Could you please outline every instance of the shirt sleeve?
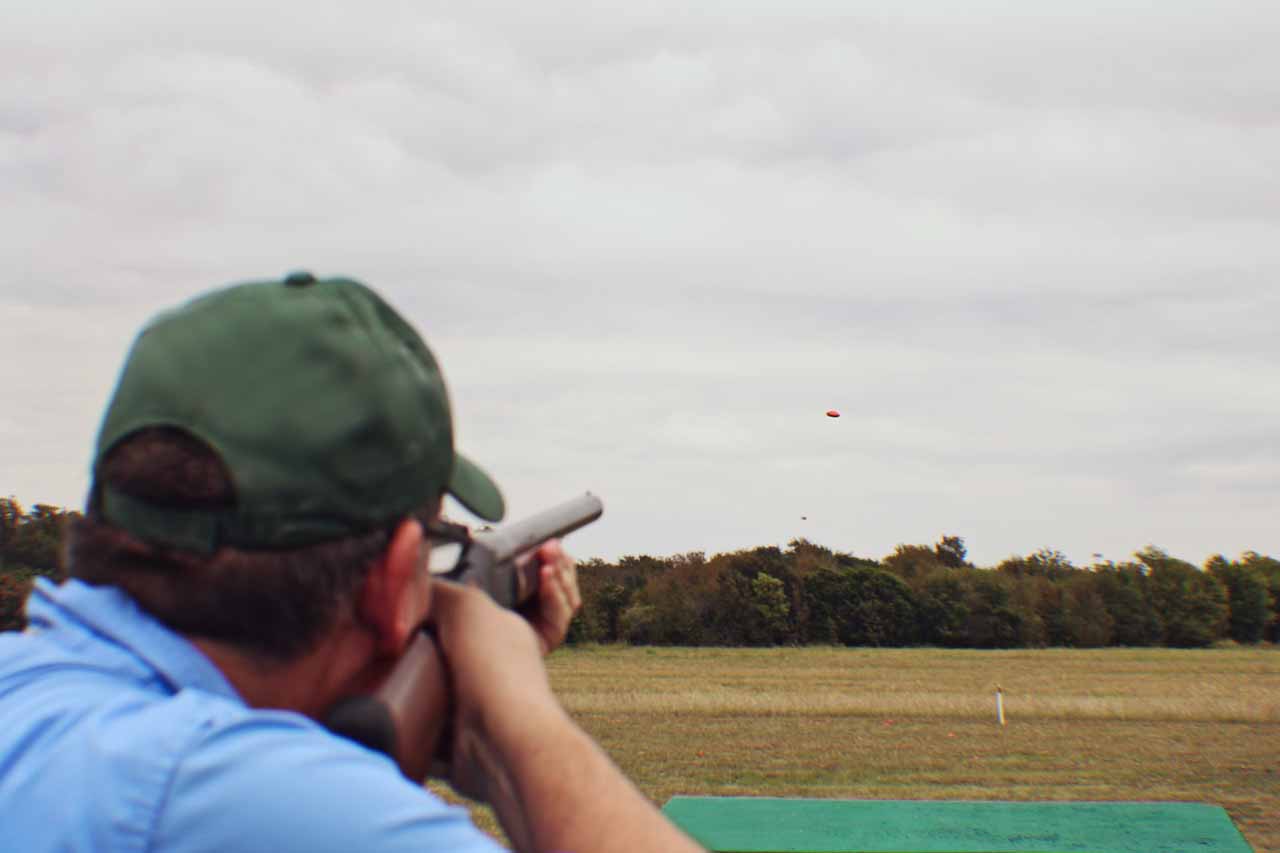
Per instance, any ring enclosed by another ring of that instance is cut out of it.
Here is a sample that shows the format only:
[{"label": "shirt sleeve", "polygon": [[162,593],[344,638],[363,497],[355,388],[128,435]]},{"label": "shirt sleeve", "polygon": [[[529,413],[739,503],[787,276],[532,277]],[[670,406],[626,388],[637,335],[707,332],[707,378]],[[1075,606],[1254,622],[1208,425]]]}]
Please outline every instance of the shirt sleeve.
[{"label": "shirt sleeve", "polygon": [[505,849],[475,827],[465,809],[449,805],[424,788],[406,781],[390,759],[338,737],[294,715],[262,713],[228,723],[208,722],[190,750],[177,763],[152,836],[151,850],[196,853],[233,850],[248,853],[387,851],[491,853]]}]

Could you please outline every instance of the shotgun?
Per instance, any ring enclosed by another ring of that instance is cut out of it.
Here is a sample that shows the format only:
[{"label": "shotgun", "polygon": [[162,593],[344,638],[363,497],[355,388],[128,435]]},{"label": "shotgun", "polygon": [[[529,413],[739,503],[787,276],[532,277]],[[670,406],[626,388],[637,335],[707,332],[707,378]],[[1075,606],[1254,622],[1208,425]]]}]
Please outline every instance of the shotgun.
[{"label": "shotgun", "polygon": [[[419,783],[426,779],[448,716],[448,684],[444,663],[431,631],[425,627],[417,632],[385,682],[375,694],[345,698],[331,709],[325,722],[328,729],[394,759],[405,777]],[[514,610],[532,599],[537,591],[540,566],[536,560],[522,558],[550,539],[560,538],[598,519],[604,508],[597,496],[587,493],[515,523],[466,535],[457,565],[446,573],[435,575],[435,579],[478,587],[502,606]]]}]

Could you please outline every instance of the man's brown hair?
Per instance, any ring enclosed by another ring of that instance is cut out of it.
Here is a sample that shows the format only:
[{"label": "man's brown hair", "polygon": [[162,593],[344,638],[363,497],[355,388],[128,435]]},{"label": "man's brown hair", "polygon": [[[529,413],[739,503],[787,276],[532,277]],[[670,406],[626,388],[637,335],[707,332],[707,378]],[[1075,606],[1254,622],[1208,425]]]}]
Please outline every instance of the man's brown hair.
[{"label": "man's brown hair", "polygon": [[336,617],[340,608],[353,600],[370,568],[386,551],[391,533],[388,528],[299,548],[255,551],[224,547],[208,556],[144,542],[102,519],[97,507],[98,486],[105,483],[132,497],[166,507],[182,509],[221,509],[235,506],[235,488],[219,456],[203,442],[178,429],[149,428],[129,436],[112,449],[100,465],[85,517],[72,523],[67,554],[69,575],[91,584],[117,586],[130,595],[140,607],[177,633],[224,642],[269,661],[286,662],[307,651]]}]

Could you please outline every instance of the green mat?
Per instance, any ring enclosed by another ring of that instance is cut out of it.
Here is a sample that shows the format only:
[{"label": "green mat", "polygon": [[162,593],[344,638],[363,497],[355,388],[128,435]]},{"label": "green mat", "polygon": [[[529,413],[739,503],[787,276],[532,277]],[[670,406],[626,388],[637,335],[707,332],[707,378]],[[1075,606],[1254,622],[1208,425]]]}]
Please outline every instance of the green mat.
[{"label": "green mat", "polygon": [[720,853],[1193,853],[1253,853],[1222,807],[1192,803],[897,801],[695,797],[674,797],[662,808],[666,816],[710,850]]}]

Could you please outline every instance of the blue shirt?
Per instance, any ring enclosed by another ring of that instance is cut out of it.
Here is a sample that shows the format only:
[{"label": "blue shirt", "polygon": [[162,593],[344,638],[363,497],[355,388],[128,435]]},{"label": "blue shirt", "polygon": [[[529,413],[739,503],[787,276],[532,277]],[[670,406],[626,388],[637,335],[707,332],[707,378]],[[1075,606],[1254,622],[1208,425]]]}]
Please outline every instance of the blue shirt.
[{"label": "blue shirt", "polygon": [[490,853],[503,849],[475,828],[464,809],[450,805],[402,777],[391,760],[331,734],[302,714],[248,708],[216,667],[191,644],[139,609],[127,595],[113,587],[93,587],[74,580],[57,587],[41,578],[28,601],[28,632],[0,634],[0,849],[40,853],[90,851],[202,853],[206,851],[458,851]]}]

